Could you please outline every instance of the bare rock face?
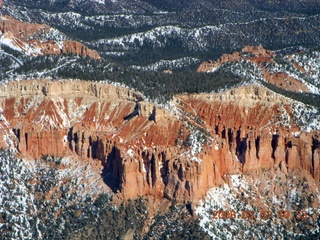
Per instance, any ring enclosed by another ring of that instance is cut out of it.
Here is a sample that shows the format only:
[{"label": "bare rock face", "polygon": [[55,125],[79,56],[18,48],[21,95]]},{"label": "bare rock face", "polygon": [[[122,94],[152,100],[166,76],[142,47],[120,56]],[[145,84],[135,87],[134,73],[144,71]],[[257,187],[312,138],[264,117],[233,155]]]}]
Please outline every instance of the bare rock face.
[{"label": "bare rock face", "polygon": [[275,56],[275,52],[268,50],[265,49],[261,46],[246,46],[240,51],[242,52],[235,52],[232,54],[224,54],[216,61],[210,61],[202,63],[200,65],[197,70],[199,72],[211,72],[213,68],[214,69],[226,63],[238,61],[242,59],[245,60],[252,60],[255,62],[260,63],[264,63],[270,61]]},{"label": "bare rock face", "polygon": [[181,96],[178,98],[184,110],[190,114],[198,113],[194,117],[200,117],[203,121],[201,126],[212,134],[218,135],[216,146],[217,150],[215,154],[221,173],[224,174],[234,173],[239,171],[246,172],[277,167],[287,168],[290,170],[301,168],[307,170],[314,178],[319,179],[318,167],[319,159],[317,155],[319,151],[318,145],[319,131],[312,133],[302,132],[299,136],[295,136],[294,131],[300,130],[290,118],[292,117],[291,102],[287,99],[276,94],[264,88],[252,86],[250,87],[243,87],[215,95],[202,94],[202,95]]},{"label": "bare rock face", "polygon": [[195,201],[203,197],[209,188],[223,183],[225,174],[246,173],[258,173],[264,169],[279,169],[283,172],[290,172],[299,169],[306,169],[314,179],[319,180],[319,155],[320,151],[319,132],[302,132],[298,135],[292,133],[300,130],[288,116],[292,116],[291,104],[289,100],[261,87],[255,86],[242,87],[218,94],[177,95],[172,103],[176,111],[171,112],[144,101],[142,95],[125,88],[100,83],[77,81],[51,81],[38,80],[13,82],[0,86],[0,147],[10,147],[16,149],[20,156],[30,158],[38,158],[42,155],[68,156],[76,155],[84,160],[100,160],[103,167],[103,175],[108,186],[121,197],[125,199],[146,195],[158,198],[164,197],[182,202],[187,201]]},{"label": "bare rock face", "polygon": [[[227,63],[235,62],[240,61],[245,61],[253,63],[261,72],[265,81],[272,84],[276,85],[277,87],[285,89],[291,91],[301,92],[301,91],[309,93],[310,89],[306,84],[299,79],[289,75],[288,73],[279,71],[270,71],[266,66],[274,64],[275,62],[276,53],[273,51],[267,50],[260,46],[246,46],[239,52],[235,52],[232,54],[224,54],[216,61],[208,61],[200,64],[197,70],[199,72],[212,72]],[[303,75],[308,76],[305,69],[301,66],[289,55],[287,58],[290,59],[292,64],[297,71]]]},{"label": "bare rock face", "polygon": [[9,41],[17,48],[29,55],[46,55],[50,54],[54,55],[63,54],[74,54],[85,57],[89,57],[96,60],[100,60],[100,56],[97,51],[90,49],[81,43],[80,42],[72,41],[57,42],[53,40],[41,41],[39,39],[40,34],[48,34],[52,29],[48,25],[42,24],[23,22],[17,20],[10,16],[4,16],[0,18],[0,33],[2,33],[1,38],[5,38],[8,42]]},{"label": "bare rock face", "polygon": [[89,57],[93,59],[100,59],[100,57],[97,51],[93,50],[90,49],[81,43],[74,41],[66,41],[63,43],[62,52],[62,53],[69,54],[76,54],[81,56],[85,56]]},{"label": "bare rock face", "polygon": [[27,41],[30,37],[34,36],[35,37],[40,34],[43,33],[49,33],[50,29],[49,25],[42,24],[23,22],[17,20],[10,16],[6,15],[0,19],[0,31],[3,33],[10,32],[14,35],[13,36],[21,40],[22,41]]}]

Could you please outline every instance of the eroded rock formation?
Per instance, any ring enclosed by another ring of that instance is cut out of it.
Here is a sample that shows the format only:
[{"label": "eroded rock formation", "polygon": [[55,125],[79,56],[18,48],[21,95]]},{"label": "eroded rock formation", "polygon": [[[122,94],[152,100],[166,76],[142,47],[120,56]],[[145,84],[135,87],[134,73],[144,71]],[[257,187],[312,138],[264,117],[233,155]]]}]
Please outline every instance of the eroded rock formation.
[{"label": "eroded rock formation", "polygon": [[125,88],[100,83],[77,81],[52,81],[38,80],[13,82],[0,86],[0,147],[9,147],[16,148],[20,156],[28,158],[37,158],[44,155],[66,156],[75,154],[83,159],[97,159],[104,165],[103,176],[109,187],[125,199],[148,195],[160,198],[165,197],[182,201],[194,201],[203,197],[209,188],[222,183],[224,175],[243,172],[258,173],[264,169],[281,169],[281,171],[291,171],[295,169],[306,169],[315,179],[319,180],[319,157],[320,149],[319,132],[302,132],[292,119],[291,101],[264,88],[256,86],[243,87],[218,94],[179,95],[173,99],[171,112],[144,101],[142,95]]},{"label": "eroded rock formation", "polygon": [[[287,89],[285,90],[300,92],[302,91],[307,93],[311,92],[310,87],[307,86],[305,82],[300,79],[295,75],[291,75],[289,74],[277,64],[275,62],[276,53],[273,51],[267,50],[260,46],[255,47],[253,46],[246,46],[239,52],[235,52],[231,54],[224,54],[216,61],[211,61],[204,62],[200,64],[197,70],[199,72],[213,72],[225,64],[243,61],[252,63],[261,71],[262,77],[266,82],[273,84],[280,88]],[[305,69],[301,66],[289,55],[283,58],[289,58],[291,62],[296,71],[303,76],[309,76]],[[269,68],[274,65],[274,70]],[[307,69],[309,64],[305,64]]]},{"label": "eroded rock formation", "polygon": [[238,61],[242,59],[245,60],[253,60],[254,62],[261,63],[268,62],[272,61],[272,58],[276,56],[275,52],[268,50],[265,49],[261,46],[246,46],[240,51],[242,52],[237,52],[237,51],[231,54],[224,54],[216,61],[210,61],[202,63],[201,63],[197,70],[199,72],[210,72],[214,69],[226,63]]},{"label": "eroded rock formation", "polygon": [[2,33],[11,32],[14,37],[18,38],[23,41],[27,41],[31,37],[35,37],[40,34],[45,33],[49,33],[50,29],[49,25],[42,24],[23,22],[17,20],[10,16],[6,15],[1,17],[0,26],[0,30]]},{"label": "eroded rock formation", "polygon": [[[319,131],[311,133],[303,131],[296,125],[292,119],[292,101],[274,93],[264,88],[256,87],[242,87],[219,94],[213,95],[206,94],[182,96],[178,98],[181,103],[182,109],[191,115],[202,120],[201,127],[205,128],[211,135],[218,135],[216,148],[213,154],[220,163],[220,170],[223,169],[222,174],[228,174],[239,170],[247,172],[259,169],[269,169],[273,167],[285,166],[289,169],[301,168],[305,169],[312,174],[314,178],[320,179],[318,165],[320,158],[316,156],[319,152],[318,144],[319,140]],[[315,154],[313,149],[317,149]]]},{"label": "eroded rock formation", "polygon": [[97,51],[90,49],[81,43],[79,42],[68,40],[70,41],[60,41],[60,42],[52,40],[42,40],[41,35],[45,35],[49,34],[52,30],[48,25],[42,24],[32,23],[26,22],[22,22],[11,17],[6,15],[0,18],[0,37],[13,45],[17,49],[26,53],[26,54],[36,56],[34,55],[51,54],[55,55],[60,54],[74,54],[85,57],[89,57],[97,60],[101,58]]}]

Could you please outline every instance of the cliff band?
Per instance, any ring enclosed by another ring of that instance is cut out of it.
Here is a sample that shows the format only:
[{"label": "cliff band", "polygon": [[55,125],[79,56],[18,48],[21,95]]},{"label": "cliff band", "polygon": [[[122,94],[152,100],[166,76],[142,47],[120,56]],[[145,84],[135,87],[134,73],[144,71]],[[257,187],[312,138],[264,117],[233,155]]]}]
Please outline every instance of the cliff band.
[{"label": "cliff band", "polygon": [[125,199],[146,195],[162,198],[175,199],[180,202],[197,200],[203,197],[208,189],[223,182],[224,175],[242,173],[258,173],[267,169],[279,169],[284,172],[290,172],[297,169],[302,169],[308,172],[318,183],[320,178],[319,165],[320,143],[318,125],[314,128],[307,128],[297,123],[295,106],[304,105],[279,95],[265,88],[256,85],[241,87],[216,94],[200,94],[178,95],[174,97],[167,110],[145,101],[143,95],[123,87],[118,87],[102,83],[66,80],[62,81],[35,80],[31,81],[14,81],[0,86],[0,147],[16,149],[18,156],[25,158],[38,158],[43,155],[66,156],[76,156],[85,159],[95,159],[101,161],[104,179],[110,188]]}]

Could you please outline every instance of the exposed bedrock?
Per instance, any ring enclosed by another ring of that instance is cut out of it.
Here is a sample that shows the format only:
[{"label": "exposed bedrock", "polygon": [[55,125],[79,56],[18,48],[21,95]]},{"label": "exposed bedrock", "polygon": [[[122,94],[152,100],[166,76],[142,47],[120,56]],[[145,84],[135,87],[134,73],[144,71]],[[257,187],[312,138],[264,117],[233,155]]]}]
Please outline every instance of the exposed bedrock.
[{"label": "exposed bedrock", "polygon": [[[292,101],[261,87],[255,86],[242,87],[217,94],[177,95],[173,100],[171,112],[144,101],[142,95],[128,89],[100,83],[77,81],[53,81],[36,80],[13,82],[0,86],[0,147],[15,147],[19,156],[26,158],[38,158],[42,155],[69,156],[76,155],[84,159],[94,159],[101,161],[103,168],[102,176],[110,188],[125,199],[146,195],[160,198],[164,197],[181,201],[195,201],[203,197],[209,188],[223,183],[223,176],[227,174],[246,173],[258,173],[266,169],[277,168],[286,173],[298,169],[306,169],[316,180],[320,180],[319,165],[319,131],[303,132],[293,121]],[[198,151],[192,150],[198,145]]]}]

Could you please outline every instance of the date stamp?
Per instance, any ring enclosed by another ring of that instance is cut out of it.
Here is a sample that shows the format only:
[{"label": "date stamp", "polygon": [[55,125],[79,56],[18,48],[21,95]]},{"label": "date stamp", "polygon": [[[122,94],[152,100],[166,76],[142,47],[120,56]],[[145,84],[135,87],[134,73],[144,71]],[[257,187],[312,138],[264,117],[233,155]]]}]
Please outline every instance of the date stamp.
[{"label": "date stamp", "polygon": [[282,219],[287,220],[294,218],[297,220],[301,220],[302,221],[307,220],[310,215],[308,214],[306,210],[297,210],[293,211],[287,210],[281,210],[277,212],[272,212],[268,210],[252,211],[254,210],[243,210],[239,211],[231,210],[213,210],[212,213],[212,218],[215,219],[241,219],[246,220],[255,219],[266,220],[274,218]]}]

